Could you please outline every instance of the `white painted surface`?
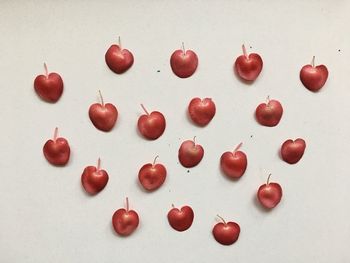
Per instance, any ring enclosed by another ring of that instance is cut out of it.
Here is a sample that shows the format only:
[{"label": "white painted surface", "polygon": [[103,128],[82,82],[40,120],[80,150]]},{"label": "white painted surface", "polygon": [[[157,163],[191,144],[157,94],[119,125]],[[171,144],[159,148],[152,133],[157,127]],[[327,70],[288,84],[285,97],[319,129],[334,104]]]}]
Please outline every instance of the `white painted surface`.
[{"label": "white painted surface", "polygon": [[[349,118],[349,35],[345,28],[349,23],[350,4],[346,1],[152,1],[55,1],[0,1],[0,12],[1,131],[0,232],[0,262],[189,262],[321,262],[350,262],[349,177],[348,169],[350,133]],[[237,80],[232,71],[232,65],[236,56],[240,54],[242,41],[264,57],[264,70],[254,85],[248,86]],[[42,63],[47,62],[50,71],[60,72],[65,81],[65,90],[60,102],[52,105],[40,101],[33,90],[32,84],[35,76],[43,71]],[[105,100],[116,104],[121,115],[114,130],[106,134],[95,129],[87,117],[88,106],[97,100],[97,89],[102,89]],[[168,169],[168,180],[159,191],[149,194],[141,191],[136,182],[138,169],[158,154]],[[249,159],[247,173],[236,183],[224,178],[217,167],[221,152],[232,149],[241,141]],[[167,129],[159,140],[151,142],[140,138],[136,132],[136,121],[141,112],[141,101],[150,110],[161,110],[167,118]],[[71,161],[65,169],[49,166],[42,154],[42,147],[58,125],[61,134],[70,141],[72,152]],[[111,229],[111,217],[114,211],[122,206],[125,196],[129,196],[132,208],[138,211],[141,219],[140,227],[130,238],[118,238]],[[188,79],[179,79],[172,74],[169,64],[170,53],[181,46],[182,41],[199,55],[199,66],[195,75]],[[105,190],[91,199],[81,189],[80,176],[84,166],[95,164],[98,157],[102,157],[102,166],[110,173],[110,181]],[[321,92],[314,94],[302,87],[298,76],[301,66],[309,62],[314,54],[318,63],[327,64],[330,73],[329,80]],[[217,114],[209,126],[203,129],[193,126],[187,119],[185,112],[188,102],[195,96],[213,98],[217,106]],[[104,53],[120,34],[123,46],[134,52],[135,65],[124,75],[115,75],[105,66]],[[282,184],[284,195],[281,204],[270,213],[264,212],[254,204],[255,191],[271,171],[273,180]],[[255,108],[267,95],[280,100],[286,111],[276,129],[258,126],[253,117]],[[242,231],[238,242],[229,248],[217,244],[211,236],[216,214],[239,223]],[[203,162],[189,172],[177,163],[177,151],[181,141],[194,137],[206,150]],[[189,231],[182,233],[175,232],[168,226],[166,215],[172,203],[178,206],[189,203],[195,211],[195,222]],[[301,137],[308,141],[304,157],[297,165],[289,166],[278,158],[278,148],[285,139]]]}]

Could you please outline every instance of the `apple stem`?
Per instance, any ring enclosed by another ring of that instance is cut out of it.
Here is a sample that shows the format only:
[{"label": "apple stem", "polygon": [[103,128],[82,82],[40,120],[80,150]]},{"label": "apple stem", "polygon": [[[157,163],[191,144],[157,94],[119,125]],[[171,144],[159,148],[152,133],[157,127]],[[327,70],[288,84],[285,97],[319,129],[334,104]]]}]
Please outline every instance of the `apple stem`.
[{"label": "apple stem", "polygon": [[100,90],[98,91],[99,93],[102,105],[103,106],[104,106],[104,102],[102,94]]},{"label": "apple stem", "polygon": [[102,159],[98,158],[97,165],[97,171],[101,170],[100,169],[101,164],[101,160]]},{"label": "apple stem", "polygon": [[129,200],[127,196],[126,198],[126,210],[128,213],[129,209]]},{"label": "apple stem", "polygon": [[152,166],[154,166],[156,162],[156,161],[159,156],[157,155],[154,159]]},{"label": "apple stem", "polygon": [[145,112],[148,116],[149,114],[149,113],[146,109],[143,104],[140,104],[142,108]]},{"label": "apple stem", "polygon": [[54,131],[54,135],[53,140],[56,141],[58,134],[58,128],[56,127]]},{"label": "apple stem", "polygon": [[219,215],[216,216],[221,219],[225,225],[227,224],[225,220]]},{"label": "apple stem", "polygon": [[268,95],[266,99],[267,104],[269,104],[270,100],[270,95]]},{"label": "apple stem", "polygon": [[243,43],[242,48],[242,50],[245,57],[248,59],[248,56],[245,45]]},{"label": "apple stem", "polygon": [[196,146],[196,136],[194,136],[193,141]]},{"label": "apple stem", "polygon": [[186,52],[184,44],[184,42],[182,42],[182,43],[183,56],[185,56]]},{"label": "apple stem", "polygon": [[268,176],[267,181],[267,185],[269,185],[270,178],[272,174],[270,173]]},{"label": "apple stem", "polygon": [[239,150],[237,149],[240,149],[243,144],[243,142],[242,142],[238,144],[234,150],[233,153],[235,153]]},{"label": "apple stem", "polygon": [[313,56],[312,60],[312,64],[311,62],[313,69],[315,66],[315,56]]},{"label": "apple stem", "polygon": [[48,78],[49,72],[48,74],[48,69],[46,63],[44,63],[44,67],[45,73],[46,78]]},{"label": "apple stem", "polygon": [[118,36],[118,43],[120,50],[121,48],[121,38],[122,37]]}]

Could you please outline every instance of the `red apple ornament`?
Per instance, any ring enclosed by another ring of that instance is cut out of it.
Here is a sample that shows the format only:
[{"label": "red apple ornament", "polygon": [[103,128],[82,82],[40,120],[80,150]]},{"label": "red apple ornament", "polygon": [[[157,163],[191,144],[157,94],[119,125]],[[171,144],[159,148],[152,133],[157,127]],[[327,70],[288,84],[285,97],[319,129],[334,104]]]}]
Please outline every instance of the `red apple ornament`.
[{"label": "red apple ornament", "polygon": [[35,78],[34,83],[34,88],[39,97],[45,101],[53,103],[58,101],[61,96],[63,92],[63,81],[60,75],[57,73],[51,72],[53,73],[48,73],[48,71],[46,63],[44,63],[45,73],[45,75],[39,75]]},{"label": "red apple ornament", "polygon": [[185,50],[184,45],[184,43],[182,43],[182,51],[181,49],[177,50],[171,55],[170,62],[171,67],[174,74],[181,78],[187,78],[193,75],[197,68],[198,64],[198,58],[195,52],[191,50]]},{"label": "red apple ornament", "polygon": [[149,191],[153,191],[159,188],[164,182],[166,178],[167,173],[166,169],[164,165],[157,163],[156,165],[156,160],[158,157],[157,155],[152,163],[149,163],[142,166],[142,167],[139,171],[138,177],[141,184],[144,188],[145,189]]},{"label": "red apple ornament", "polygon": [[126,209],[122,208],[117,210],[113,215],[112,220],[112,224],[115,231],[118,235],[123,236],[128,236],[134,232],[138,226],[139,224],[139,217],[137,213],[133,210],[129,210],[129,202],[127,197],[126,199]]},{"label": "red apple ornament", "polygon": [[118,117],[118,113],[117,109],[114,105],[110,103],[104,104],[104,101],[101,92],[99,91],[100,96],[101,100],[101,103],[96,103],[91,105],[89,109],[89,116],[91,121],[96,128],[102,131],[108,132],[109,131],[113,128],[116,122]]},{"label": "red apple ornament", "polygon": [[169,211],[167,216],[170,226],[174,229],[181,232],[186,230],[190,228],[193,222],[194,217],[194,213],[191,207],[189,206],[184,206],[180,209],[176,208],[172,205],[173,208]]},{"label": "red apple ornament", "polygon": [[262,206],[268,209],[271,209],[278,205],[282,197],[282,190],[281,186],[277,183],[270,183],[269,181],[271,174],[269,174],[267,181],[267,183],[260,186],[257,193],[257,197]]},{"label": "red apple ornament", "polygon": [[325,65],[321,65],[315,66],[315,56],[313,56],[312,63],[307,65],[303,66],[300,72],[300,79],[304,86],[311,91],[316,92],[320,90],[323,87],[327,80],[328,76],[328,71],[326,66]]},{"label": "red apple ornament", "polygon": [[239,77],[246,81],[254,81],[259,75],[262,70],[263,66],[263,62],[261,56],[255,53],[252,53],[248,55],[246,49],[244,45],[242,45],[243,55],[240,55],[236,60],[234,66],[234,68],[236,72]]},{"label": "red apple ornament", "polygon": [[118,45],[114,44],[110,46],[105,55],[105,60],[109,68],[114,72],[118,74],[121,74],[125,72],[133,65],[134,59],[133,55],[130,51],[126,49],[122,49],[121,45],[120,36],[119,38]]},{"label": "red apple ornament", "polygon": [[193,98],[189,104],[188,108],[188,112],[190,117],[194,123],[200,126],[204,126],[208,124],[212,119],[214,116],[216,112],[216,108],[215,104],[212,100],[211,98],[199,99],[201,98]]},{"label": "red apple ornament", "polygon": [[149,113],[143,105],[142,103],[141,106],[142,107],[146,114],[143,115],[139,117],[138,122],[138,129],[141,134],[146,138],[150,140],[154,140],[158,138],[162,135],[164,131],[166,126],[166,122],[163,114],[157,111],[152,111],[154,112]]},{"label": "red apple ornament", "polygon": [[230,178],[237,179],[241,177],[245,172],[247,167],[247,158],[245,153],[239,150],[242,145],[242,143],[240,143],[235,149],[233,152],[227,152],[223,153],[220,160],[220,164],[221,168],[225,175],[229,177]]},{"label": "red apple ornament", "polygon": [[258,123],[264,126],[270,127],[274,127],[275,126],[279,123],[283,113],[283,109],[281,104],[279,101],[275,100],[270,100],[268,96],[267,99],[267,103],[261,103],[256,109],[255,113],[256,119]]},{"label": "red apple ornament", "polygon": [[54,133],[54,137],[46,142],[43,148],[43,152],[45,157],[50,164],[58,166],[63,166],[68,163],[70,155],[70,147],[67,140],[65,139],[66,138],[58,137],[58,129],[56,126]]},{"label": "red apple ornament", "polygon": [[240,233],[240,227],[237,223],[233,222],[226,222],[221,216],[217,215],[222,221],[222,222],[216,224],[213,228],[212,232],[214,237],[217,242],[223,245],[231,245],[236,242],[239,237]]},{"label": "red apple ornament", "polygon": [[290,164],[294,164],[298,162],[302,157],[304,153],[306,146],[306,144],[304,140],[300,138],[299,138],[295,140],[294,141],[290,139],[285,141],[282,145],[281,147],[281,151],[280,151],[282,159],[286,162]]},{"label": "red apple ornament", "polygon": [[181,164],[185,167],[190,168],[195,166],[199,164],[202,159],[204,154],[204,150],[202,146],[198,144],[195,143],[195,136],[193,140],[187,140],[182,143],[179,149],[178,153],[178,157]]},{"label": "red apple ornament", "polygon": [[104,189],[107,183],[109,178],[108,174],[105,170],[101,170],[100,167],[101,159],[100,161],[100,157],[98,160],[97,167],[93,166],[87,166],[84,170],[81,176],[81,181],[82,185],[86,192],[92,195],[94,195],[98,193]]}]

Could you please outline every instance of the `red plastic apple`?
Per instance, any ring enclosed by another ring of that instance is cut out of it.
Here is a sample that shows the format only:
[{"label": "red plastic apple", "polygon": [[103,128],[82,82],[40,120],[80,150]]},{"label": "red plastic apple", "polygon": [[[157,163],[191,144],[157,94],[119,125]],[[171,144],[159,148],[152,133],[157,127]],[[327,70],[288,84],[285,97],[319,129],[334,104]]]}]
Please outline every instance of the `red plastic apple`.
[{"label": "red plastic apple", "polygon": [[290,139],[285,141],[282,145],[281,150],[281,156],[284,161],[290,164],[294,164],[298,162],[302,157],[304,153],[306,146],[306,144],[304,140],[300,138],[299,138],[294,141]]},{"label": "red plastic apple", "polygon": [[267,183],[260,186],[257,193],[257,197],[262,206],[268,209],[271,209],[278,205],[282,197],[282,190],[281,186],[277,183],[270,183],[269,181],[271,174],[270,174],[267,179]]},{"label": "red plastic apple", "polygon": [[133,55],[130,51],[126,49],[122,49],[120,40],[120,36],[119,38],[118,45],[114,44],[110,46],[105,55],[105,60],[109,68],[114,72],[118,74],[121,74],[125,72],[133,65],[134,59]]},{"label": "red plastic apple", "polygon": [[240,227],[237,223],[233,222],[226,222],[221,216],[217,215],[222,221],[222,222],[216,224],[213,228],[212,232],[214,237],[217,242],[223,245],[231,245],[237,241],[239,237],[240,233]]},{"label": "red plastic apple", "polygon": [[101,100],[101,103],[96,103],[91,105],[89,109],[89,115],[90,119],[95,127],[100,130],[106,132],[111,130],[114,126],[116,122],[118,117],[118,113],[117,109],[114,105],[110,103],[104,104],[104,101],[101,92],[99,91],[100,96]]},{"label": "red plastic apple", "polygon": [[252,53],[248,55],[246,49],[244,45],[242,45],[243,55],[240,55],[236,60],[234,66],[234,68],[238,76],[244,80],[249,81],[254,81],[259,75],[262,70],[263,66],[263,62],[261,56],[255,53]]},{"label": "red plastic apple", "polygon": [[139,172],[138,177],[141,184],[145,189],[149,191],[153,191],[159,188],[164,182],[166,178],[167,172],[165,166],[161,164],[157,163],[158,164],[155,163],[158,156],[156,156],[153,162],[154,163],[150,163],[143,165]]},{"label": "red plastic apple", "polygon": [[53,103],[58,101],[61,96],[63,92],[63,81],[60,75],[57,73],[51,72],[53,73],[48,73],[48,71],[46,63],[44,63],[45,73],[45,75],[39,75],[35,78],[34,83],[34,88],[39,97],[45,101]]},{"label": "red plastic apple", "polygon": [[133,210],[129,210],[129,202],[127,197],[126,200],[126,209],[122,208],[117,210],[113,215],[112,220],[113,227],[116,233],[122,236],[127,236],[131,234],[135,231],[139,224],[139,217],[137,213]]},{"label": "red plastic apple", "polygon": [[220,160],[220,164],[221,168],[225,175],[231,178],[236,179],[240,178],[245,172],[247,167],[247,158],[245,153],[239,150],[242,145],[242,143],[240,143],[235,149],[233,152],[227,152],[223,153]]},{"label": "red plastic apple", "polygon": [[142,103],[141,106],[142,107],[146,114],[143,115],[139,117],[138,122],[138,129],[141,134],[146,138],[150,140],[154,140],[158,138],[162,135],[164,131],[166,126],[166,122],[163,114],[157,111],[152,111],[154,112],[149,113],[143,105]]},{"label": "red plastic apple", "polygon": [[303,66],[300,72],[300,79],[304,86],[311,91],[316,92],[320,90],[323,87],[327,80],[328,76],[328,70],[326,66],[325,65],[321,65],[315,66],[315,56],[313,56],[312,63],[307,65]]},{"label": "red plastic apple", "polygon": [[167,216],[170,226],[174,229],[181,232],[186,230],[190,228],[193,222],[194,217],[194,213],[191,207],[189,206],[184,206],[180,209],[176,208],[172,205],[173,208],[169,211]]},{"label": "red plastic apple", "polygon": [[179,149],[178,153],[178,157],[181,164],[185,167],[190,168],[195,166],[199,164],[202,159],[204,154],[204,150],[202,146],[198,144],[195,143],[195,136],[193,140],[187,140],[182,143]]},{"label": "red plastic apple", "polygon": [[58,166],[62,166],[68,163],[70,155],[70,147],[67,140],[65,138],[59,137],[58,136],[58,129],[56,126],[54,133],[54,137],[46,142],[43,148],[43,151],[44,155],[48,162],[54,165]]},{"label": "red plastic apple", "polygon": [[81,176],[81,179],[82,185],[87,193],[94,195],[98,193],[104,189],[107,183],[109,178],[108,174],[105,170],[101,170],[100,167],[100,162],[101,164],[100,157],[98,160],[97,167],[93,166],[87,166],[84,170]]},{"label": "red plastic apple", "polygon": [[187,78],[193,75],[197,68],[198,64],[198,58],[195,52],[191,50],[185,50],[184,45],[182,42],[182,49],[177,50],[171,55],[170,62],[171,67],[174,74],[181,78]]},{"label": "red plastic apple", "polygon": [[212,119],[214,116],[216,112],[216,108],[215,104],[212,100],[211,98],[199,99],[201,98],[193,98],[189,104],[188,108],[188,112],[190,117],[194,123],[200,126],[204,126],[208,124]]},{"label": "red plastic apple", "polygon": [[273,127],[277,125],[279,123],[283,113],[283,109],[281,104],[279,101],[275,100],[270,100],[268,96],[267,101],[267,103],[261,103],[256,109],[255,113],[256,119],[258,123],[264,126]]}]

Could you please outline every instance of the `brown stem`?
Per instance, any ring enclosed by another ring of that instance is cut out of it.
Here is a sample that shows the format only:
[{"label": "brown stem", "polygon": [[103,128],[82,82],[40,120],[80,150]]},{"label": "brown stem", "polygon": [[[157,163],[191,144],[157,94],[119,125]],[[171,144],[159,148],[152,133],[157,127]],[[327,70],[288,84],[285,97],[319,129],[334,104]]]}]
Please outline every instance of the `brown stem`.
[{"label": "brown stem", "polygon": [[196,145],[196,137],[195,135],[193,139],[194,145]]},{"label": "brown stem", "polygon": [[149,113],[146,109],[143,104],[140,104],[142,108],[145,112],[148,116],[149,114]]},{"label": "brown stem", "polygon": [[56,141],[58,134],[58,128],[56,127],[54,131],[54,135],[53,140]]},{"label": "brown stem", "polygon": [[122,37],[118,36],[118,43],[120,50],[121,48],[121,38]]},{"label": "brown stem", "polygon": [[98,158],[97,165],[97,171],[101,170],[100,169],[101,164],[101,160],[102,159]]},{"label": "brown stem", "polygon": [[267,182],[266,184],[269,185],[270,178],[272,174],[271,173],[268,175]]},{"label": "brown stem", "polygon": [[227,224],[225,220],[219,215],[216,216],[218,217],[222,220],[225,225]]},{"label": "brown stem", "polygon": [[100,90],[99,91],[98,90],[101,101],[102,106],[104,106],[104,102],[102,94]]},{"label": "brown stem", "polygon": [[154,166],[156,162],[156,161],[159,156],[157,155],[154,159],[152,166]]},{"label": "brown stem", "polygon": [[45,73],[46,78],[48,78],[49,72],[48,74],[48,69],[46,63],[44,63],[44,67]]},{"label": "brown stem", "polygon": [[183,56],[185,56],[186,52],[184,44],[184,42],[182,42],[182,43]]},{"label": "brown stem", "polygon": [[314,69],[315,66],[315,56],[313,56],[311,64]]},{"label": "brown stem", "polygon": [[233,153],[237,152],[241,147],[243,143],[242,142],[238,144],[234,150]]},{"label": "brown stem", "polygon": [[126,198],[126,210],[128,213],[129,209],[129,200],[127,196]]},{"label": "brown stem", "polygon": [[266,99],[267,104],[269,104],[270,100],[270,95],[268,95]]},{"label": "brown stem", "polygon": [[249,58],[247,53],[245,45],[243,43],[242,48],[242,49],[244,56],[248,59]]}]

